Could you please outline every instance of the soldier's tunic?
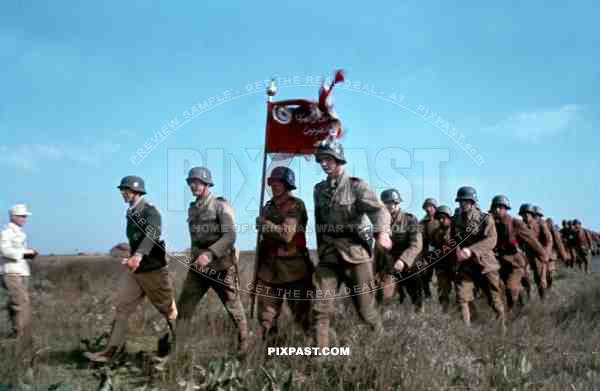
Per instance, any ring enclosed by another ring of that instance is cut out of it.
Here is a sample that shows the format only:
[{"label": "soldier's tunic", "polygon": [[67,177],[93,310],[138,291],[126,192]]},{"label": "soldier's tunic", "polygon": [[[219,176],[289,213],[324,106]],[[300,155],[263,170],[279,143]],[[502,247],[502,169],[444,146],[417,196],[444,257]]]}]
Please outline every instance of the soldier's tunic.
[{"label": "soldier's tunic", "polygon": [[125,343],[129,318],[146,296],[157,309],[170,323],[177,318],[177,308],[175,304],[173,283],[168,271],[165,255],[165,243],[160,239],[162,232],[161,216],[157,208],[142,197],[137,204],[128,209],[126,231],[132,256],[137,253],[143,256],[138,268],[132,273],[128,271],[123,274],[117,295],[116,312],[116,317],[108,346],[118,347]]},{"label": "soldier's tunic", "polygon": [[469,248],[473,254],[470,258],[459,263],[457,269],[457,293],[459,305],[474,301],[475,284],[479,285],[487,295],[488,301],[496,312],[499,318],[504,318],[504,309],[499,272],[500,265],[494,254],[493,250],[497,242],[497,234],[494,221],[492,217],[476,208],[474,208],[467,212],[458,214],[452,224],[452,236],[458,243],[460,249]]},{"label": "soldier's tunic", "polygon": [[565,246],[570,258],[569,266],[574,267],[577,260],[576,247],[577,240],[575,230],[570,226],[564,230]]},{"label": "soldier's tunic", "polygon": [[272,328],[280,314],[285,298],[296,319],[305,330],[309,329],[310,298],[309,294],[315,293],[312,283],[312,277],[314,266],[310,260],[306,242],[305,230],[308,222],[308,216],[304,202],[298,198],[285,194],[280,197],[267,202],[263,209],[262,215],[267,219],[267,223],[263,224],[262,230],[263,238],[259,245],[259,264],[256,290],[259,320],[265,332]]},{"label": "soldier's tunic", "polygon": [[[248,332],[247,322],[237,285],[239,281],[237,253],[235,247],[236,236],[234,214],[232,207],[222,198],[209,194],[190,203],[188,211],[188,221],[191,243],[191,264],[182,288],[178,303],[181,319],[186,320],[192,317],[196,306],[210,288],[214,290],[224,305],[227,312],[238,329],[238,336],[240,345],[247,340]],[[210,263],[198,270],[195,264],[197,257],[203,253],[209,256]]]},{"label": "soldier's tunic", "polygon": [[538,220],[533,220],[526,226],[533,231],[535,236],[538,241],[544,248],[544,254],[542,255],[535,251],[528,245],[524,245],[525,252],[529,261],[529,264],[534,273],[534,280],[538,288],[539,295],[543,298],[545,289],[547,288],[547,277],[548,265],[552,247],[551,235],[546,224],[541,224]]},{"label": "soldier's tunic", "polygon": [[[420,227],[423,239],[422,254],[423,260],[427,260],[431,251],[433,250],[431,242],[433,233],[439,226],[439,222],[434,217],[427,215],[420,221]],[[431,297],[430,286],[434,271],[434,266],[424,268],[421,272],[424,292],[426,297]]]},{"label": "soldier's tunic", "polygon": [[389,232],[390,217],[381,201],[363,180],[349,176],[344,170],[337,178],[331,177],[315,185],[314,194],[316,233],[319,261],[315,274],[316,295],[313,309],[319,347],[327,347],[329,343],[329,333],[330,317],[335,313],[335,295],[341,283],[345,282],[353,301],[362,319],[378,332],[382,330],[381,319],[374,305],[373,289],[374,285],[372,258],[368,241],[361,234],[365,231],[361,220],[366,213],[373,225],[373,231],[375,235],[383,231]]},{"label": "soldier's tunic", "polygon": [[[375,259],[377,264],[376,270],[380,277],[380,284],[377,294],[379,302],[385,303],[392,299],[396,291],[406,288],[413,303],[418,309],[422,308],[423,293],[422,270],[426,269],[421,257],[422,245],[422,234],[419,229],[417,218],[409,213],[401,212],[391,216],[391,236],[393,244],[391,250],[385,250],[377,246]],[[394,270],[394,263],[400,259],[405,265],[405,270],[399,273]]]},{"label": "soldier's tunic", "polygon": [[430,244],[432,248],[427,257],[426,261],[430,264],[434,264],[437,280],[438,298],[444,312],[448,311],[452,284],[456,279],[455,267],[456,269],[455,249],[458,243],[451,236],[451,226],[445,227],[439,225],[431,234]]},{"label": "soldier's tunic", "polygon": [[539,242],[534,232],[521,220],[520,220],[507,215],[503,218],[495,218],[496,228],[498,238],[495,251],[501,266],[500,273],[501,277],[505,284],[508,307],[511,308],[518,300],[522,285],[521,281],[527,270],[527,260],[525,255],[523,254],[521,246],[527,246],[540,257],[544,256],[545,250]]}]

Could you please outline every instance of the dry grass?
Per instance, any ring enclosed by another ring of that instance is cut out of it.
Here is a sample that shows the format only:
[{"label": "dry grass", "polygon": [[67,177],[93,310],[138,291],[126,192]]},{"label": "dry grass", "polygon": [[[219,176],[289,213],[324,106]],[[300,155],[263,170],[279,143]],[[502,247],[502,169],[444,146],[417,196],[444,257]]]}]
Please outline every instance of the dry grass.
[{"label": "dry grass", "polygon": [[[163,372],[155,371],[149,357],[164,326],[159,314],[147,303],[132,319],[127,352],[109,372],[115,390],[193,390],[192,384],[205,384],[201,389],[340,390],[488,390],[600,390],[600,287],[598,275],[585,276],[572,270],[562,269],[544,306],[534,297],[520,317],[510,324],[506,337],[500,336],[485,302],[479,302],[478,319],[471,329],[464,329],[457,313],[443,314],[435,301],[428,301],[425,315],[415,315],[410,304],[395,304],[384,311],[386,335],[375,341],[359,322],[352,307],[339,306],[337,325],[339,346],[350,347],[350,357],[331,357],[322,363],[305,356],[266,356],[266,346],[261,344],[243,361],[237,361],[233,354],[236,346],[235,331],[216,295],[210,293],[199,306],[188,333],[178,340],[178,347]],[[104,369],[92,366],[82,358],[81,339],[90,339],[92,344],[106,342],[93,340],[110,330],[112,315],[112,298],[121,268],[116,260],[104,257],[41,257],[34,262],[31,288],[34,313],[35,347],[38,352],[31,365],[31,351],[20,355],[14,346],[3,342],[0,350],[0,389],[61,390],[96,390]],[[269,346],[310,346],[291,324],[287,316],[282,321],[283,334]],[[242,284],[251,276],[252,254],[242,254]],[[187,269],[172,261],[171,267],[179,287]],[[0,318],[1,331],[6,332],[7,322],[3,313]],[[7,387],[20,382],[37,385],[33,387]],[[249,295],[243,295],[245,304],[249,303]]]}]

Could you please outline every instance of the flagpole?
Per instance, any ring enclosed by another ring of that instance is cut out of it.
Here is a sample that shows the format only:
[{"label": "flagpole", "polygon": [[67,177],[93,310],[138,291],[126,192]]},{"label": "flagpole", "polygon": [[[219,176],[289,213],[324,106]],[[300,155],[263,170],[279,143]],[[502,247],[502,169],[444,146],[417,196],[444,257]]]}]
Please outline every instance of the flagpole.
[{"label": "flagpole", "polygon": [[[263,159],[261,181],[261,185],[259,207],[259,216],[263,218],[263,208],[265,188],[266,165],[267,161],[267,153],[266,149],[267,145],[267,137],[266,126],[268,125],[269,111],[268,113],[269,103],[271,103],[274,95],[276,94],[277,90],[273,79],[271,79],[270,83],[266,90],[267,97],[267,121],[265,127],[265,136],[263,150]],[[255,264],[253,282],[253,294],[251,294],[250,313],[250,319],[254,319],[254,308],[255,306],[259,264],[260,260],[259,248],[262,234],[262,224],[258,224],[255,252]]]}]

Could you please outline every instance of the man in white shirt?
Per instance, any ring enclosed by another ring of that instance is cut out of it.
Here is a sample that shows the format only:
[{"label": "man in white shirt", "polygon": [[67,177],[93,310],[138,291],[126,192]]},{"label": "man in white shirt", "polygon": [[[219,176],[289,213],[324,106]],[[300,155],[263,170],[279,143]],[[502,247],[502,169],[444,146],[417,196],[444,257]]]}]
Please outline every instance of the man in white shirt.
[{"label": "man in white shirt", "polygon": [[4,226],[0,234],[0,274],[2,278],[2,283],[8,294],[8,308],[12,324],[12,338],[31,338],[31,308],[28,288],[30,273],[30,268],[26,259],[32,259],[38,254],[36,250],[26,248],[26,235],[22,228],[31,214],[23,204],[17,204],[9,210],[10,222]]}]

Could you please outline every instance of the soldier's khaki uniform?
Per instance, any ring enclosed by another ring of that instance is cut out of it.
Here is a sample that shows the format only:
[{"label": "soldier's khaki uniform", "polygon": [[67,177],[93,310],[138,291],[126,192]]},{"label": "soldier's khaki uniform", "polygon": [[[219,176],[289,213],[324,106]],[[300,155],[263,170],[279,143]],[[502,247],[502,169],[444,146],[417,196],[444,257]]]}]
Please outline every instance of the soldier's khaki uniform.
[{"label": "soldier's khaki uniform", "polygon": [[457,294],[464,320],[468,323],[470,319],[469,305],[474,299],[474,292],[476,284],[480,286],[487,296],[490,304],[497,314],[498,319],[504,322],[504,306],[502,298],[500,275],[499,274],[500,265],[494,254],[493,250],[497,242],[497,234],[493,217],[474,207],[467,214],[459,213],[455,218],[452,225],[452,234],[461,249],[469,248],[473,254],[470,258],[459,263],[457,269]]},{"label": "soldier's khaki uniform", "polygon": [[537,220],[534,219],[526,226],[533,231],[535,236],[538,241],[544,248],[544,255],[542,256],[528,245],[524,245],[525,252],[529,261],[529,265],[533,271],[534,275],[534,280],[538,288],[539,297],[544,299],[545,291],[547,287],[547,276],[549,260],[552,249],[552,241],[551,234],[546,224],[542,224]]},{"label": "soldier's khaki uniform", "polygon": [[[386,250],[376,247],[376,270],[380,277],[380,285],[377,293],[378,301],[384,304],[389,302],[394,296],[396,290],[406,289],[417,311],[422,310],[423,306],[423,285],[421,272],[426,266],[422,260],[421,254],[422,250],[422,237],[416,217],[409,213],[401,212],[391,216],[391,236],[393,244],[391,250]],[[405,265],[405,269],[401,272],[395,272],[394,263],[400,259]]]},{"label": "soldier's khaki uniform", "polygon": [[438,227],[431,233],[430,240],[430,244],[433,249],[429,252],[425,262],[434,265],[437,281],[438,298],[444,312],[448,312],[450,300],[450,295],[453,283],[456,279],[456,263],[454,250],[458,243],[451,237],[451,227],[444,227],[438,224]]},{"label": "soldier's khaki uniform", "polygon": [[[557,270],[559,261],[561,261],[566,264],[568,260],[568,254],[560,234],[557,228],[548,221],[548,226],[552,237],[553,245],[552,252],[550,258],[550,264],[549,271],[552,273]],[[548,287],[551,287],[553,281],[551,273],[548,282]]]},{"label": "soldier's khaki uniform", "polygon": [[580,269],[585,271],[586,273],[590,273],[591,253],[591,242],[589,237],[586,233],[584,229],[580,227],[579,229],[576,228],[574,232],[573,248],[576,259],[576,262]]},{"label": "soldier's khaki uniform", "polygon": [[[422,253],[422,258],[425,260],[429,258],[430,253],[433,249],[431,244],[433,232],[439,227],[439,222],[433,217],[426,215],[420,222],[420,229],[422,233],[423,240]],[[430,267],[427,267],[421,271],[423,286],[423,290],[426,297],[431,297],[430,286],[434,271],[434,266]]]},{"label": "soldier's khaki uniform", "polygon": [[360,238],[364,228],[362,224],[363,214],[367,214],[374,227],[374,234],[384,231],[389,232],[390,217],[381,201],[363,180],[348,175],[344,170],[337,178],[331,177],[315,185],[314,192],[315,216],[319,262],[315,274],[316,295],[314,305],[314,319],[316,326],[318,347],[329,347],[329,335],[330,319],[335,311],[335,297],[341,283],[345,282],[350,291],[353,302],[362,319],[377,333],[382,333],[381,319],[374,305],[373,291],[375,287],[373,275],[372,258],[368,241]]},{"label": "soldier's khaki uniform", "polygon": [[155,206],[142,197],[137,204],[127,210],[127,224],[126,231],[130,246],[131,256],[137,253],[143,255],[140,265],[133,273],[127,271],[123,273],[116,297],[116,315],[110,339],[108,345],[109,349],[122,346],[125,342],[128,328],[128,320],[146,296],[159,312],[170,322],[174,322],[177,317],[177,308],[175,304],[173,283],[169,274],[165,257],[165,243],[159,239],[162,231],[161,215]]},{"label": "soldier's khaki uniform", "polygon": [[[210,194],[191,203],[188,210],[188,222],[191,239],[191,265],[184,282],[181,294],[177,305],[179,309],[182,321],[191,318],[198,303],[211,288],[215,291],[238,330],[239,349],[243,351],[247,348],[248,327],[246,317],[239,293],[238,261],[235,246],[236,236],[234,214],[232,207],[222,198]],[[203,253],[207,254],[211,260],[209,264],[197,269],[195,263],[198,256]]]},{"label": "soldier's khaki uniform", "polygon": [[522,220],[516,219],[507,214],[504,218],[495,218],[496,229],[498,237],[495,251],[501,266],[500,274],[506,288],[506,293],[508,308],[510,311],[518,300],[522,285],[522,279],[527,271],[527,260],[521,249],[520,243],[529,246],[531,252],[536,253],[540,257],[545,256],[545,250],[539,242],[535,234]]},{"label": "soldier's khaki uniform", "polygon": [[576,247],[576,234],[572,226],[568,226],[563,232],[566,250],[567,250],[570,260],[567,266],[574,267],[577,260]]},{"label": "soldier's khaki uniform", "polygon": [[306,244],[305,230],[308,220],[305,204],[301,199],[285,194],[281,198],[269,200],[264,207],[262,215],[267,219],[267,223],[263,225],[262,230],[263,238],[259,245],[259,265],[256,291],[257,295],[258,315],[262,327],[261,332],[265,335],[275,326],[281,311],[284,300],[286,300],[297,321],[307,332],[310,327],[310,295],[314,293],[312,282],[313,267]]}]

